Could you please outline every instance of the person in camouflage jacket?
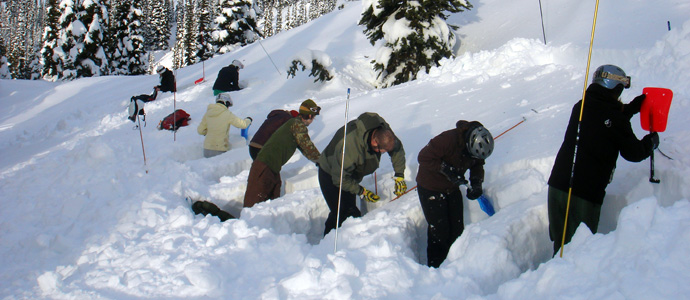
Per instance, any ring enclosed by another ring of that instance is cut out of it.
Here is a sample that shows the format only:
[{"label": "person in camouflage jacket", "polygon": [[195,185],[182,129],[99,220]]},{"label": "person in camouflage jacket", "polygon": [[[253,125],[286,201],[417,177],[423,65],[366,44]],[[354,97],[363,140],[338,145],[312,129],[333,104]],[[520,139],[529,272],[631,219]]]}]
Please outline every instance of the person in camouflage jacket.
[{"label": "person in camouflage jacket", "polygon": [[309,136],[307,127],[313,122],[315,116],[319,114],[320,109],[313,100],[309,99],[302,103],[299,110],[299,115],[289,120],[274,132],[264,145],[251,166],[246,190],[244,200],[244,207],[251,207],[260,202],[279,197],[282,181],[280,175],[280,171],[282,167],[292,156],[298,148],[310,161],[315,162],[319,159],[320,153],[311,140]]},{"label": "person in camouflage jacket", "polygon": [[[360,217],[361,213],[355,204],[357,195],[370,202],[375,202],[379,200],[379,196],[359,185],[364,176],[371,174],[379,167],[380,158],[382,154],[388,152],[395,172],[396,188],[396,194],[401,194],[407,189],[403,179],[405,168],[405,153],[402,143],[395,135],[386,121],[377,114],[368,112],[361,115],[356,119],[347,123],[347,134],[344,138],[344,126],[339,129],[323,152],[319,161],[319,181],[321,189],[330,211],[326,221],[324,235],[336,227],[338,199],[340,193],[340,213],[339,226],[349,217]],[[343,148],[343,143],[346,144],[344,163],[341,165]],[[340,182],[341,166],[343,166],[342,186]]]}]

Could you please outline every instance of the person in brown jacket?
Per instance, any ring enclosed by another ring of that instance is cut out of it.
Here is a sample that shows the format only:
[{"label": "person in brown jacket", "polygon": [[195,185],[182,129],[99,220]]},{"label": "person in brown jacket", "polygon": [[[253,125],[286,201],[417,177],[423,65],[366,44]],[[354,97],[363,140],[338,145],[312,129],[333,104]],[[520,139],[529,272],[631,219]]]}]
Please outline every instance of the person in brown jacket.
[{"label": "person in brown jacket", "polygon": [[493,138],[489,131],[479,122],[459,120],[456,124],[456,128],[445,131],[430,140],[418,155],[419,170],[416,179],[418,185],[417,189],[422,209],[428,224],[427,259],[427,266],[438,268],[445,259],[452,244],[461,234],[464,228],[462,195],[459,186],[469,184],[464,175],[469,170],[471,183],[467,190],[467,198],[474,200],[481,196],[483,192],[482,187],[485,160],[493,151]]}]

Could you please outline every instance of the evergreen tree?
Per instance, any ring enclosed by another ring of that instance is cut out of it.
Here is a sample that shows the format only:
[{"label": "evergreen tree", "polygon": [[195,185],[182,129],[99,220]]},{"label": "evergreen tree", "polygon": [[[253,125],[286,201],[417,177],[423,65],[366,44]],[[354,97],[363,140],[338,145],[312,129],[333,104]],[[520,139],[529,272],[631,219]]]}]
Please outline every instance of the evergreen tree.
[{"label": "evergreen tree", "polygon": [[129,11],[128,16],[129,23],[127,25],[127,29],[128,37],[125,44],[128,50],[128,54],[126,60],[129,75],[141,75],[147,73],[146,66],[146,51],[144,46],[143,31],[142,22],[141,24],[142,15],[141,2],[136,0],[131,2],[132,4]]},{"label": "evergreen tree", "polygon": [[184,29],[182,39],[183,37],[183,53],[184,61],[183,59],[184,66],[191,65],[197,62],[197,54],[199,50],[199,45],[197,44],[198,36],[198,26],[195,10],[194,0],[187,0],[184,7],[185,11],[184,14],[183,23]]},{"label": "evergreen tree", "polygon": [[253,42],[259,39],[257,24],[255,16],[257,15],[256,11],[257,9],[251,0],[222,0],[220,7],[219,14],[215,19],[214,28],[212,35],[212,43],[217,53],[225,53],[231,51],[235,45],[243,46]]},{"label": "evergreen tree", "polygon": [[107,29],[108,14],[107,9],[101,0],[85,0],[82,5],[84,13],[80,17],[81,22],[89,27],[85,37],[83,51],[78,56],[79,65],[77,67],[77,77],[87,77],[104,75],[108,73],[108,64],[103,47],[104,33],[104,25]]},{"label": "evergreen tree", "polygon": [[78,18],[78,7],[73,0],[62,0],[59,6],[61,10],[62,14],[59,19],[61,28],[57,52],[61,56],[62,66],[62,71],[57,77],[64,80],[70,80],[77,77],[77,73],[78,55],[83,49],[83,42],[86,31],[86,28]]},{"label": "evergreen tree", "polygon": [[204,61],[212,57],[213,57],[214,51],[212,43],[212,27],[211,12],[214,10],[209,0],[199,0],[197,10],[198,29],[197,44],[199,50],[196,55],[199,61]]},{"label": "evergreen tree", "polygon": [[0,3],[0,38],[5,41],[7,65],[12,78],[19,79],[28,79],[32,78],[32,65],[35,64],[37,50],[36,25],[39,15],[34,1],[30,0],[15,0],[8,3]]},{"label": "evergreen tree", "polygon": [[[410,81],[416,79],[417,74],[423,67],[427,73],[432,66],[438,66],[441,59],[452,55],[452,51],[456,38],[452,28],[444,21],[448,18],[445,12],[457,13],[472,7],[469,2],[458,0],[429,0],[421,2],[401,0],[372,0],[366,7],[359,24],[367,27],[364,31],[373,46],[380,39],[385,39],[385,45],[378,52],[376,58],[373,62],[375,69],[378,73],[381,86],[386,87]],[[385,28],[398,28],[402,25],[410,30],[400,35],[401,30],[384,31]]]},{"label": "evergreen tree", "polygon": [[41,63],[43,66],[41,73],[41,77],[46,80],[54,81],[58,78],[58,74],[61,73],[61,67],[62,63],[61,58],[55,51],[58,43],[58,36],[60,29],[59,19],[61,14],[59,7],[59,0],[48,0],[46,6],[46,22],[43,37],[43,47],[41,51]]},{"label": "evergreen tree", "polygon": [[113,19],[109,30],[112,41],[108,46],[110,55],[109,59],[110,63],[110,73],[114,75],[137,75],[146,74],[146,55],[144,45],[141,21],[142,11],[139,6],[139,1],[135,0],[121,0],[116,2],[113,15]]},{"label": "evergreen tree", "polygon": [[168,42],[171,34],[171,17],[169,0],[150,0],[150,16],[146,18],[148,26],[148,38],[146,41],[149,50],[168,50],[169,48]]},{"label": "evergreen tree", "polygon": [[11,79],[11,78],[8,65],[6,50],[4,39],[0,36],[0,79]]}]

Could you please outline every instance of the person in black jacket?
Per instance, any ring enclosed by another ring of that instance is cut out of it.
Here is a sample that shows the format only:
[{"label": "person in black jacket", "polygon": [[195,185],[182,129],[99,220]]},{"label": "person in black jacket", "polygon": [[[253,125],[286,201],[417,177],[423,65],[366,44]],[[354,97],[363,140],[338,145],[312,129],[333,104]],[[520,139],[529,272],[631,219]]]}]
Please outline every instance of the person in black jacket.
[{"label": "person in black jacket", "polygon": [[[548,184],[548,210],[550,238],[553,242],[554,255],[558,252],[562,241],[568,195],[571,188],[570,204],[565,244],[570,241],[580,223],[585,223],[593,234],[597,232],[601,208],[605,194],[605,189],[612,179],[619,153],[624,159],[633,162],[639,162],[649,157],[652,151],[658,147],[659,140],[657,132],[648,134],[641,140],[636,137],[631,127],[630,118],[639,112],[645,98],[645,94],[635,97],[629,104],[624,104],[618,100],[624,88],[630,88],[630,79],[621,68],[613,65],[602,65],[595,71],[592,84],[586,89],[578,140],[578,122],[581,112],[582,100],[576,103],[573,108],[563,142],[557,154]],[[572,169],[574,153],[578,153]]]},{"label": "person in black jacket", "polygon": [[157,72],[160,78],[160,85],[157,86],[161,92],[176,92],[176,88],[175,77],[172,71],[161,65],[157,67]]},{"label": "person in black jacket", "polygon": [[[494,143],[492,135],[480,122],[459,120],[454,129],[445,131],[433,138],[418,154],[419,167],[416,179],[418,186],[417,190],[423,213],[428,224],[427,233],[427,266],[438,268],[445,259],[452,244],[464,232],[463,205],[463,197],[459,186],[471,183],[466,193],[468,199],[475,200],[483,194],[482,184],[484,180],[484,169],[485,159],[490,156],[494,148]],[[469,183],[465,178],[465,174],[469,170]]]},{"label": "person in black jacket", "polygon": [[221,93],[240,90],[239,83],[239,70],[244,68],[244,65],[238,60],[234,60],[231,64],[225,67],[220,70],[216,79],[213,86],[214,96]]}]

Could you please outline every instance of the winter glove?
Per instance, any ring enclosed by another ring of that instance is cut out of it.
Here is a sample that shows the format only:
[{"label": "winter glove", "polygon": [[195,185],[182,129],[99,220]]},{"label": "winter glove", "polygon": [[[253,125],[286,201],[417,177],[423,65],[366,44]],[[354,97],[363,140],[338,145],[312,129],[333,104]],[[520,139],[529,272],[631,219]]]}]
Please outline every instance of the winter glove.
[{"label": "winter glove", "polygon": [[380,197],[374,193],[361,186],[360,187],[360,198],[370,202],[375,203],[380,200]]},{"label": "winter glove", "polygon": [[640,112],[641,108],[642,105],[646,96],[645,94],[641,94],[633,99],[630,103],[626,104],[623,109],[624,113],[631,117],[636,114]]},{"label": "winter glove", "polygon": [[652,132],[652,133],[645,135],[642,140],[643,143],[650,153],[659,147],[659,137],[657,132]]},{"label": "winter glove", "polygon": [[482,187],[480,183],[479,185],[474,185],[471,187],[467,189],[467,193],[466,195],[468,199],[473,200],[474,200],[480,197],[483,193]]},{"label": "winter glove", "polygon": [[440,172],[453,184],[458,186],[463,185],[468,183],[469,182],[465,179],[463,174],[456,168],[449,165],[444,162],[441,163],[441,168]]},{"label": "winter glove", "polygon": [[395,183],[395,189],[394,194],[397,196],[399,196],[403,194],[407,191],[407,187],[403,177],[394,177]]}]

